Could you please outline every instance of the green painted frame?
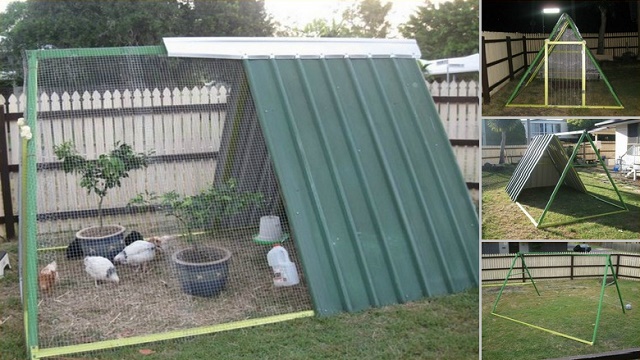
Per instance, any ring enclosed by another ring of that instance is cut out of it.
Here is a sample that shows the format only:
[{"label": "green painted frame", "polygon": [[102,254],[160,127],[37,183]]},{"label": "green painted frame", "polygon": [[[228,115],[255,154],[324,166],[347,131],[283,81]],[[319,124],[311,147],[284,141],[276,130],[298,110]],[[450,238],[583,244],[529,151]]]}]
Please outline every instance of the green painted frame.
[{"label": "green painted frame", "polygon": [[[580,37],[580,41],[560,41],[562,34],[569,28],[573,30],[576,34],[580,34],[573,20],[564,13],[554,27],[549,38],[545,40],[544,45],[539,51],[531,64],[524,73],[518,84],[508,99],[505,105],[507,107],[543,107],[566,108],[618,109],[623,109],[624,107],[621,102],[599,64],[591,52],[586,46],[586,41]],[[565,44],[577,44],[582,43],[582,105],[548,105],[548,74],[547,67],[549,54],[552,52],[556,45]],[[595,105],[587,105],[585,98],[585,85],[586,57],[590,60],[596,68],[605,84],[614,98],[616,105],[607,106]],[[543,63],[545,68],[544,104],[514,104],[513,101],[523,88],[523,84],[526,80],[525,88],[532,81],[543,66]],[[564,23],[561,19],[565,19]]]},{"label": "green painted frame", "polygon": [[[22,264],[20,271],[23,295],[23,311],[25,339],[29,359],[37,359],[78,353],[194,336],[285,321],[298,318],[316,316],[315,311],[310,310],[221,324],[111,340],[40,349],[38,338],[38,284],[37,251],[57,250],[52,248],[37,249],[37,206],[36,192],[28,189],[37,189],[37,161],[36,156],[37,136],[33,136],[30,140],[21,139],[22,153],[20,163],[21,172],[20,187],[20,260]],[[155,55],[162,56],[167,54],[165,46],[142,46],[138,47],[126,47],[71,49],[33,50],[26,51],[27,69],[27,101],[25,113],[25,125],[29,126],[33,134],[37,134],[36,126],[37,124],[38,64],[40,60],[56,58],[136,55]]]},{"label": "green painted frame", "polygon": [[560,254],[570,256],[579,256],[606,257],[605,271],[603,277],[593,335],[591,340],[586,340],[535,325],[496,313],[497,306],[500,299],[509,279],[512,274],[513,269],[518,259],[521,259],[524,270],[533,285],[538,296],[541,295],[526,264],[525,259],[525,255],[534,255],[537,253],[517,253],[514,257],[506,277],[491,310],[491,314],[501,318],[540,330],[548,332],[554,335],[560,336],[586,344],[590,345],[594,345],[596,340],[598,327],[600,320],[605,288],[607,284],[606,280],[610,269],[621,305],[622,312],[626,313],[620,290],[618,285],[617,276],[611,260],[611,254],[588,254],[578,253],[574,254],[568,253],[544,253],[547,254]]},{"label": "green painted frame", "polygon": [[544,220],[552,204],[570,169],[578,166],[573,164],[576,158],[581,144],[587,140],[596,154],[599,154],[598,150],[587,131],[583,131],[580,138],[574,148],[573,152],[556,185],[549,200],[546,205],[541,215],[537,220],[525,209],[523,205],[516,201],[516,203],[534,225],[537,228],[544,228],[574,223],[593,218],[626,212],[630,211],[629,210],[603,161],[599,155],[597,157],[598,163],[604,170],[609,181],[612,185],[614,190],[618,197],[620,204],[616,204],[608,201],[588,192],[587,194],[598,200],[618,208],[618,210],[609,212],[582,217],[566,221],[551,223],[543,223]]}]

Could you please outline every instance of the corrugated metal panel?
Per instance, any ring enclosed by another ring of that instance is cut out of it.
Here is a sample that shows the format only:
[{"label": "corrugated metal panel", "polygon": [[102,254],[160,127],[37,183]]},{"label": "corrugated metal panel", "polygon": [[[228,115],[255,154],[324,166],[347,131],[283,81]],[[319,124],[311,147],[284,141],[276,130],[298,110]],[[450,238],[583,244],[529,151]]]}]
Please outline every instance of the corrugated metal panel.
[{"label": "corrugated metal panel", "polygon": [[[516,201],[523,189],[530,188],[552,186],[556,186],[564,169],[568,163],[569,159],[558,137],[552,134],[547,134],[534,137],[524,154],[505,189],[512,201]],[[574,168],[570,167],[569,171],[565,177],[563,184],[572,187],[579,191],[586,192],[586,189]]]},{"label": "corrugated metal panel", "polygon": [[478,285],[478,219],[470,199],[449,142],[415,60],[394,58],[282,59],[245,60],[250,87],[267,144],[272,157],[311,293],[318,313],[326,315],[342,311],[357,311],[370,307],[409,301],[425,297],[456,292]]}]

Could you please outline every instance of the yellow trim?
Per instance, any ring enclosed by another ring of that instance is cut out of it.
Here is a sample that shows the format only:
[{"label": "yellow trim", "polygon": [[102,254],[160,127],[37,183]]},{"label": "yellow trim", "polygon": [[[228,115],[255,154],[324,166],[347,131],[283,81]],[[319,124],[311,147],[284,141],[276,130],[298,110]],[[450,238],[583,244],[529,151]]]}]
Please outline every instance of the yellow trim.
[{"label": "yellow trim", "polygon": [[582,106],[586,106],[586,66],[585,51],[586,41],[582,41],[582,45],[581,49],[582,49],[581,55],[582,65],[581,73],[582,77],[581,92],[581,102]]},{"label": "yellow trim", "polygon": [[[38,248],[37,251],[55,251],[64,250],[69,246],[58,246],[54,247]],[[197,232],[193,232],[192,235],[201,235],[207,233],[206,231],[201,231]],[[185,234],[176,234],[170,236],[180,237],[184,237],[187,235]],[[250,228],[252,227],[241,227],[236,229],[241,229]]]},{"label": "yellow trim", "polygon": [[301,318],[314,316],[315,312],[311,310],[299,312],[273,316],[257,319],[251,319],[229,323],[195,328],[182,330],[178,330],[149,335],[137,336],[127,338],[110,340],[67,346],[43,349],[36,349],[32,350],[32,358],[36,359],[55,356],[92,351],[146,343],[207,334],[274,323]]},{"label": "yellow trim", "polygon": [[580,45],[584,44],[584,41],[548,41],[549,44],[553,44],[568,45]]},{"label": "yellow trim", "polygon": [[611,212],[601,214],[586,216],[587,217],[576,218],[572,220],[563,221],[559,222],[546,224],[546,223],[536,227],[541,229],[544,228],[556,226],[570,224],[584,220],[615,214],[627,212],[629,211],[625,209],[623,210],[619,210]]},{"label": "yellow trim", "polygon": [[544,56],[544,105],[547,106],[549,105],[548,100],[549,87],[548,68],[548,57],[549,53],[548,50],[550,41],[547,39],[545,39],[544,48],[545,49]]},{"label": "yellow trim", "polygon": [[525,214],[537,229],[538,226],[538,223],[532,216],[519,202],[516,202],[516,203],[518,206]]},{"label": "yellow trim", "polygon": [[516,104],[511,103],[504,106],[507,107],[535,107],[558,108],[574,108],[597,109],[624,109],[624,106],[610,106],[588,105],[583,106],[577,105],[554,105],[532,104]]},{"label": "yellow trim", "polygon": [[593,342],[585,340],[565,334],[544,328],[534,325],[521,321],[502,315],[492,312],[491,314],[511,321],[537,329],[551,333],[551,334],[563,337],[580,342],[586,344],[591,345],[595,344]]},{"label": "yellow trim", "polygon": [[532,283],[528,282],[524,282],[526,283],[510,283],[504,284],[500,283],[482,284],[481,287],[486,287],[505,286],[519,286],[528,285],[532,285]]}]

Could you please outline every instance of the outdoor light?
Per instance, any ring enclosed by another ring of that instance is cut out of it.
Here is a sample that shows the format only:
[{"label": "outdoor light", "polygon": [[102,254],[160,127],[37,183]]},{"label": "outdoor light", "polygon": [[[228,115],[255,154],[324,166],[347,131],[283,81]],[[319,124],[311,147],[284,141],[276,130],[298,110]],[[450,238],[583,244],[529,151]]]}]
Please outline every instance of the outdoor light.
[{"label": "outdoor light", "polygon": [[542,33],[544,33],[544,14],[558,14],[560,11],[560,9],[556,7],[552,7],[554,8],[543,8],[542,13],[543,13],[542,20]]}]

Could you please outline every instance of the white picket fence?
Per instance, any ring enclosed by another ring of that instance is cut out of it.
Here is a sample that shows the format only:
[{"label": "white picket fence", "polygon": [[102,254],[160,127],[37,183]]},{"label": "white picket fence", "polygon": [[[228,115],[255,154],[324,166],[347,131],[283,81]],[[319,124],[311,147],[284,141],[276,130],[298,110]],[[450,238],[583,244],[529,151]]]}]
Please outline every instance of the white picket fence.
[{"label": "white picket fence", "polygon": [[[460,140],[479,140],[479,101],[457,102],[444,102],[436,101],[436,107],[449,139]],[[457,82],[437,82],[427,83],[428,89],[433,97],[470,97],[477,98],[479,95],[478,82],[474,81],[463,81]],[[454,151],[458,164],[461,169],[466,182],[479,183],[479,171],[480,149],[478,146],[454,146]]]},{"label": "white picket fence", "polygon": [[[153,89],[74,93],[51,94],[41,93],[38,105],[39,117],[34,136],[38,136],[37,163],[45,164],[58,162],[53,151],[54,145],[67,141],[73,141],[79,153],[92,160],[111,150],[117,141],[129,144],[138,152],[154,151],[154,155],[166,155],[175,157],[173,161],[152,162],[147,169],[138,170],[127,179],[123,179],[121,188],[113,189],[103,203],[104,208],[118,208],[124,206],[137,194],[151,189],[158,193],[179,189],[180,193],[193,194],[213,181],[216,167],[215,154],[219,149],[226,117],[227,88],[202,88],[185,89]],[[59,169],[48,168],[38,171],[38,214],[52,214],[97,209],[97,199],[96,195],[86,196],[86,190],[80,187],[77,176],[65,173]],[[9,122],[8,127],[8,152],[9,164],[19,164],[19,133],[16,122]],[[39,232],[67,231],[78,227],[77,220],[62,222],[41,222]],[[11,96],[7,100],[6,105],[10,112],[23,112],[26,105],[25,96]],[[18,173],[10,173],[13,205],[16,201]],[[170,107],[171,111],[144,111],[152,107]],[[182,156],[189,156],[189,161],[180,161]],[[217,110],[211,110],[211,106],[219,103]],[[189,175],[189,181],[185,181],[185,174]]]},{"label": "white picket fence", "polygon": [[[141,152],[154,148],[157,155],[162,155],[207,152],[217,151],[224,121],[224,113],[197,112],[191,111],[158,115],[144,114],[144,108],[165,106],[223,104],[227,102],[227,88],[222,88],[195,87],[191,89],[152,89],[96,92],[84,92],[41,94],[37,106],[41,118],[37,125],[41,145],[37,150],[38,162],[54,162],[53,145],[72,140],[78,147],[79,152],[92,159],[103,153],[117,141],[124,142],[133,146],[136,151]],[[9,164],[19,164],[19,152],[15,145],[19,143],[17,124],[13,121],[8,128],[9,140]],[[26,98],[22,93],[20,96],[11,95],[6,101],[0,94],[0,104],[4,102],[9,113],[25,112]],[[96,110],[107,110],[107,114],[99,113],[95,116],[85,116],[81,119],[66,116],[64,112],[77,110],[87,111]],[[138,109],[141,114],[120,111],[125,109]],[[133,122],[133,128],[127,126]]]},{"label": "white picket fence", "polygon": [[[157,162],[124,180],[122,188],[116,189],[105,199],[104,208],[123,206],[136,194],[150,188],[159,193],[176,189],[187,194],[196,192],[205,184],[213,181],[216,161],[214,155],[219,149],[226,118],[227,88],[196,87],[191,89],[142,89],[115,91],[51,94],[41,93],[38,104],[39,118],[35,134],[38,138],[37,159],[39,165],[58,162],[52,147],[65,141],[73,141],[80,153],[91,159],[112,149],[115,142],[120,141],[131,145],[137,153],[155,150],[155,155],[177,156],[176,161]],[[38,171],[39,205],[45,207],[38,209],[39,214],[96,209],[96,196],[87,197],[85,190],[79,186],[76,176],[55,168]],[[436,103],[450,139],[478,139],[478,101],[466,103]],[[466,182],[479,182],[478,165],[480,148],[467,146],[453,148]],[[433,96],[478,96],[478,83],[463,81],[459,83],[431,83],[428,87]],[[19,131],[14,120],[7,125],[9,165],[19,164]],[[12,95],[6,99],[0,95],[0,104],[4,104],[10,114],[24,112],[27,98],[23,95]],[[18,173],[11,173],[13,203],[17,204],[16,197]],[[151,108],[173,107],[168,111],[144,111]],[[179,161],[181,155],[190,156],[191,161]],[[190,174],[190,181],[184,181],[183,174]],[[59,191],[50,191],[55,186]],[[213,105],[217,110],[211,111]]]}]

